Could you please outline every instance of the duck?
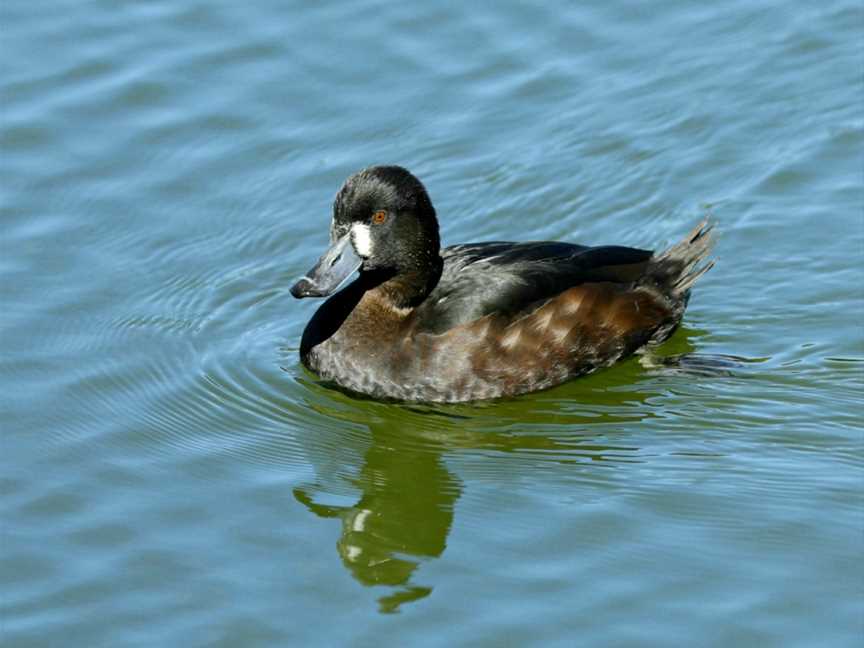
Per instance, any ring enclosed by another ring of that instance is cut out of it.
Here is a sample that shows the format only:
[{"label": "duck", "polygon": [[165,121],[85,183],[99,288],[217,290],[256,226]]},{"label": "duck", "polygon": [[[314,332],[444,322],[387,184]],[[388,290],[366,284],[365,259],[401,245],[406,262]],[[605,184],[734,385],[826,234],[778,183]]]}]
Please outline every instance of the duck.
[{"label": "duck", "polygon": [[667,340],[681,323],[694,283],[712,267],[713,224],[706,218],[680,242],[660,252],[615,245],[589,246],[557,241],[463,243],[441,248],[437,213],[422,182],[401,166],[371,166],[349,176],[335,196],[329,231],[330,245],[314,266],[289,289],[294,298],[327,298],[312,316],[302,334],[299,351],[301,364],[327,384],[348,392],[378,400],[429,403],[467,402],[512,397],[549,388],[607,367],[635,353],[642,352]]}]

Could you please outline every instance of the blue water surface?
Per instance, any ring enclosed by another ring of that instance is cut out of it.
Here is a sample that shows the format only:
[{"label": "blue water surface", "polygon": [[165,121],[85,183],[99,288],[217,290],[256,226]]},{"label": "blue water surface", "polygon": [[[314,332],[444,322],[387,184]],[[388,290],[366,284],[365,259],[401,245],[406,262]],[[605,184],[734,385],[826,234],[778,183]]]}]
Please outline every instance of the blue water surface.
[{"label": "blue water surface", "polygon": [[[5,646],[859,646],[864,635],[864,447],[861,424],[864,376],[864,9],[860,2],[607,2],[473,5],[466,3],[135,2],[7,0],[0,5],[0,422],[3,460],[0,475],[0,632]],[[348,174],[373,163],[404,164],[424,181],[438,210],[444,242],[545,239],[658,248],[673,243],[707,213],[718,222],[717,266],[697,284],[683,327],[660,351],[684,362],[625,363],[546,392],[485,404],[432,407],[376,403],[331,390],[298,364],[299,336],[318,304],[293,300],[287,289],[324,248],[333,195]]]}]

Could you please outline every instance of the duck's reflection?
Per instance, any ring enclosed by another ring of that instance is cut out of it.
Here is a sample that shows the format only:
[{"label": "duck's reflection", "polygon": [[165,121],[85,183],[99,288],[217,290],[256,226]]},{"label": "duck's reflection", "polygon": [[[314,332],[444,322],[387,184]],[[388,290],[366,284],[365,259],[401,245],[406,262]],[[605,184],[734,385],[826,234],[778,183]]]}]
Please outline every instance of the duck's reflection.
[{"label": "duck's reflection", "polygon": [[410,448],[373,438],[373,442],[366,454],[356,485],[363,492],[360,499],[354,506],[329,506],[315,503],[314,488],[295,488],[294,496],[317,516],[341,518],[342,528],[337,548],[344,564],[358,581],[367,586],[381,585],[399,588],[392,593],[379,599],[381,612],[395,612],[402,603],[426,597],[433,589],[429,586],[411,585],[411,578],[422,559],[440,556],[444,550],[453,519],[454,505],[461,492],[461,484],[444,466],[440,452],[433,452],[428,448]]},{"label": "duck's reflection", "polygon": [[[557,438],[540,434],[502,433],[482,428],[493,421],[486,417],[479,419],[481,429],[470,429],[478,424],[478,419],[464,419],[455,425],[437,415],[401,408],[399,420],[384,421],[371,428],[371,444],[363,455],[361,466],[351,484],[362,492],[357,502],[351,506],[323,504],[339,488],[329,489],[319,483],[293,489],[295,498],[317,516],[341,520],[341,531],[336,546],[343,563],[357,581],[367,586],[388,586],[391,592],[379,598],[380,612],[397,612],[401,604],[427,597],[433,588],[415,580],[418,567],[427,559],[442,556],[454,518],[454,507],[462,492],[462,483],[446,466],[444,456],[459,451],[479,450],[528,456],[533,464],[540,459],[570,465],[580,461],[624,463],[635,460],[636,448],[599,444],[594,436],[564,431],[560,415],[535,411],[522,414],[526,424],[555,420],[563,436]],[[495,425],[512,426],[513,422],[500,407],[495,409],[505,417],[493,420]],[[432,429],[406,424],[406,419],[415,424],[418,419],[435,419]],[[570,416],[568,420],[594,423],[599,419],[595,413],[585,418]],[[622,400],[642,397],[637,392],[616,395]],[[508,462],[499,462],[497,469],[508,470]],[[637,417],[631,415],[623,419],[612,419],[631,422]],[[495,462],[495,455],[483,457]],[[334,479],[324,474],[325,482]]]}]

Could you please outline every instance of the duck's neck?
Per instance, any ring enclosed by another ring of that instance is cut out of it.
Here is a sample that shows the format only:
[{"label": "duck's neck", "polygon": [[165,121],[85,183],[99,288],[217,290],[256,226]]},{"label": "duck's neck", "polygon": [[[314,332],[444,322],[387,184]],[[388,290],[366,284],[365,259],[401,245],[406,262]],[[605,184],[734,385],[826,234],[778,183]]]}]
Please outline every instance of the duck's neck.
[{"label": "duck's neck", "polygon": [[426,263],[378,277],[382,279],[374,289],[396,309],[401,310],[411,309],[419,305],[432,291],[439,281],[443,268],[443,260],[437,253],[432,259],[426,260]]}]

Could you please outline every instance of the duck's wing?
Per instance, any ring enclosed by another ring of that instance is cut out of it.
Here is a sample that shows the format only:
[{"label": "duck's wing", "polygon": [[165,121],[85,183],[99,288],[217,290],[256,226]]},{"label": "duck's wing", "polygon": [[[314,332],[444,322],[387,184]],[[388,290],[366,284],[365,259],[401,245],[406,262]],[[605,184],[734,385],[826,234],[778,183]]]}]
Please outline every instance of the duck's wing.
[{"label": "duck's wing", "polygon": [[513,317],[529,312],[541,302],[552,298],[572,287],[588,283],[609,283],[630,286],[645,275],[653,251],[617,246],[590,247],[558,242],[537,242],[527,243],[491,242],[452,246],[442,250],[444,265],[440,281],[428,298],[417,308],[416,319],[425,333],[442,333],[454,327],[471,322],[492,313]]}]

